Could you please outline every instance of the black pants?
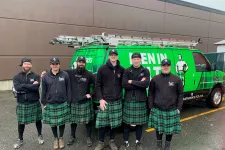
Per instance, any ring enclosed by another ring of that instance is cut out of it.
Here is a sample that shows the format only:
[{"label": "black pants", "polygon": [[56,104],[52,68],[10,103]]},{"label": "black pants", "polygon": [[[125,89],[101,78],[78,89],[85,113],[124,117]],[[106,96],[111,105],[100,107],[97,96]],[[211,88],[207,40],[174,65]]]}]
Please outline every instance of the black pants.
[{"label": "black pants", "polygon": [[110,133],[110,139],[115,139],[116,133],[117,128],[110,129],[112,128],[109,127],[102,127],[104,128],[99,128],[99,141],[100,141],[104,142],[104,138],[106,133],[109,131]]},{"label": "black pants", "polygon": [[[65,126],[66,125],[62,125],[60,126],[59,127],[59,137],[62,138],[64,134]],[[55,127],[51,127],[53,134],[55,138],[58,138],[58,134],[57,129],[58,128],[56,125]]]},{"label": "black pants", "polygon": [[[86,125],[87,137],[91,137],[92,129],[92,122],[91,121],[87,124]],[[71,137],[76,138],[76,136],[75,133],[76,135],[77,124],[75,123],[73,124],[71,124]]]},{"label": "black pants", "polygon": [[[20,124],[18,121],[18,129],[19,139],[22,140],[23,140],[23,135],[25,128],[25,124]],[[38,134],[38,136],[42,134],[42,124],[41,120],[37,120],[39,121],[36,121],[36,126]]]},{"label": "black pants", "polygon": [[[124,141],[128,141],[129,137],[130,129],[130,125],[126,124],[124,124],[124,131],[123,135]],[[140,141],[142,136],[142,127],[143,129],[142,125],[136,125],[136,130],[135,128],[136,134],[136,140]]]},{"label": "black pants", "polygon": [[[159,132],[157,130],[156,133],[157,140],[162,140],[163,134],[159,134]],[[171,135],[166,135],[166,141],[169,141],[169,143],[172,139],[172,135],[173,137],[172,133]]]}]

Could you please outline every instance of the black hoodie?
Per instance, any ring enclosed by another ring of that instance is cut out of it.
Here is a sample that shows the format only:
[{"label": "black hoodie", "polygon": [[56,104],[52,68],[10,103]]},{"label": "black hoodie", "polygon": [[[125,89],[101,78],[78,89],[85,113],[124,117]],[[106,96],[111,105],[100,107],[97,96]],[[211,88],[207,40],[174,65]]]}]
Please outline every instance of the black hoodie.
[{"label": "black hoodie", "polygon": [[119,61],[117,61],[117,65],[116,66],[112,66],[111,62],[108,60],[106,64],[99,68],[96,81],[95,90],[97,97],[99,100],[103,99],[107,101],[114,101],[122,99],[122,77],[124,72],[124,68],[121,66]]},{"label": "black hoodie", "polygon": [[70,79],[67,73],[63,71],[59,71],[56,75],[53,74],[51,70],[50,70],[43,76],[42,81],[42,88],[41,103],[44,105],[46,105],[46,103],[55,104],[59,104],[63,103],[67,101],[70,103],[71,101],[71,88]]},{"label": "black hoodie", "polygon": [[[148,88],[150,81],[150,75],[149,70],[141,66],[139,67],[141,68],[135,68],[132,66],[124,71],[123,80],[123,86],[125,89],[125,95],[124,99],[127,101],[129,101],[132,99],[130,98],[134,96],[136,97],[136,101],[147,101],[147,93],[146,88]],[[130,84],[129,85],[128,80],[132,80],[132,83]],[[140,81],[145,77],[146,78],[144,81]]]},{"label": "black hoodie", "polygon": [[70,78],[71,83],[71,87],[72,103],[83,103],[87,101],[87,99],[86,94],[90,94],[92,96],[94,94],[94,90],[91,94],[90,91],[91,86],[95,84],[95,76],[90,72],[85,69],[82,73],[78,73],[80,72],[76,69],[66,69],[68,70],[63,70],[67,72]]},{"label": "black hoodie", "polygon": [[149,107],[150,109],[154,108],[158,108],[162,110],[170,110],[177,109],[181,110],[182,109],[183,101],[183,85],[181,80],[179,77],[172,74],[159,74],[152,78],[149,88]]},{"label": "black hoodie", "polygon": [[[13,78],[13,81],[14,87],[17,92],[17,102],[20,103],[31,103],[38,102],[40,98],[39,93],[40,80],[40,76],[36,74],[33,72],[31,72],[27,74],[23,71],[19,73]],[[33,84],[36,80],[39,84]]]}]

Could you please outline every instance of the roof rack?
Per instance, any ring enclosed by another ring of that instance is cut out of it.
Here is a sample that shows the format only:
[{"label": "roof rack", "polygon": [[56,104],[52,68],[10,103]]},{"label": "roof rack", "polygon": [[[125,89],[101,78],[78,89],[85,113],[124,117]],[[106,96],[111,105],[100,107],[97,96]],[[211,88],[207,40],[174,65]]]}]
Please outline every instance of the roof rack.
[{"label": "roof rack", "polygon": [[73,36],[61,35],[52,39],[49,43],[53,45],[58,44],[68,45],[68,47],[78,48],[83,47],[94,46],[103,45],[107,45],[111,47],[115,47],[119,45],[127,45],[146,46],[155,46],[166,47],[164,46],[171,47],[175,46],[178,47],[187,47],[191,49],[195,48],[198,43],[200,43],[200,39],[197,41],[199,42],[193,41],[173,39],[169,38],[170,39],[160,38],[155,38],[141,37],[127,36],[113,35],[109,34],[106,36],[103,32],[102,35],[92,35],[88,37],[77,36]]}]

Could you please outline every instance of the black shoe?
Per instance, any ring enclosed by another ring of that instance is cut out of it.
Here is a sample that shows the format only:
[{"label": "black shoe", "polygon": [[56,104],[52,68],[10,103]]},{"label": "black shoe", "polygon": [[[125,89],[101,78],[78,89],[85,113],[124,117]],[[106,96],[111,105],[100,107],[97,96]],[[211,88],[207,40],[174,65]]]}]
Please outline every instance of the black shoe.
[{"label": "black shoe", "polygon": [[121,146],[119,150],[128,150],[129,144],[128,142],[124,142],[122,146]]},{"label": "black shoe", "polygon": [[157,140],[157,150],[163,150],[162,147],[162,140]]},{"label": "black shoe", "polygon": [[163,150],[170,150],[170,148],[171,142],[169,141],[165,141],[165,149]]},{"label": "black shoe", "polygon": [[136,150],[143,150],[143,148],[141,142],[137,142],[136,145]]},{"label": "black shoe", "polygon": [[86,143],[87,141],[87,146],[90,147],[91,147],[93,143],[92,144],[92,139],[89,137],[88,136]]},{"label": "black shoe", "polygon": [[23,144],[23,140],[18,139],[16,143],[14,145],[14,149],[19,149]]},{"label": "black shoe", "polygon": [[71,137],[71,138],[67,144],[68,145],[73,145],[76,141],[77,140],[76,137]]}]

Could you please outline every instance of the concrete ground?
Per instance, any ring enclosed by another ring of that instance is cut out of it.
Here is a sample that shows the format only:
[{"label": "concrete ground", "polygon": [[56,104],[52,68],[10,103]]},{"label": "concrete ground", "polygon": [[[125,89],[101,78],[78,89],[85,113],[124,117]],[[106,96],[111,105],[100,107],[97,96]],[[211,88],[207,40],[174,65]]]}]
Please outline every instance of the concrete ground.
[{"label": "concrete ground", "polygon": [[[181,114],[182,119],[189,117],[189,120],[183,120],[182,125],[182,134],[174,136],[172,144],[172,150],[225,150],[225,108],[224,104],[221,105],[220,110],[211,113],[212,109],[207,108],[203,102],[196,102],[191,104],[186,104]],[[16,101],[13,97],[12,92],[0,92],[0,150],[9,150],[13,149],[13,145],[17,138],[17,123],[15,115]],[[24,150],[48,150],[52,149],[53,143],[53,136],[49,126],[47,125],[43,125],[43,136],[45,140],[44,145],[38,145],[35,124],[31,124],[25,127],[24,140],[25,143],[21,149]],[[66,146],[65,149],[68,150],[72,150],[76,149],[83,150],[93,150],[97,143],[97,136],[98,134],[96,129],[93,129],[93,139],[94,143],[91,148],[86,147],[86,139],[85,135],[86,131],[84,126],[80,125],[78,126],[77,135],[78,141],[72,146]],[[155,131],[148,132],[144,131],[142,140],[144,149],[146,150],[155,149],[156,142],[155,135]],[[135,149],[135,137],[134,133],[131,133],[129,143],[130,141],[130,150]],[[122,144],[123,142],[121,133],[118,133],[116,140],[118,146]],[[67,143],[69,135],[69,125],[66,125],[66,129],[64,138]],[[106,143],[108,143],[108,136],[106,139]],[[109,150],[109,146],[104,149]],[[146,125],[143,129],[147,129]],[[194,117],[189,116],[199,115]],[[210,112],[207,114],[204,112]]]}]

